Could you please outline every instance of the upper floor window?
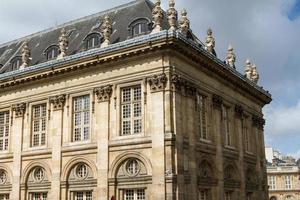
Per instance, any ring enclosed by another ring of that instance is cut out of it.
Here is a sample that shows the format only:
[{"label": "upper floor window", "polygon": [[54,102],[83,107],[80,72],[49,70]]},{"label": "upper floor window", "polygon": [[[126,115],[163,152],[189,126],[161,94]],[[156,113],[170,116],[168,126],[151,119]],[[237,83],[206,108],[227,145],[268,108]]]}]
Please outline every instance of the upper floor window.
[{"label": "upper floor window", "polygon": [[14,58],[11,62],[12,70],[15,71],[13,70],[18,70],[22,63],[22,60],[20,56],[18,56]]},{"label": "upper floor window", "polygon": [[42,146],[46,144],[46,104],[39,104],[41,105],[36,105],[32,107],[32,146]]},{"label": "upper floor window", "polygon": [[276,177],[274,176],[268,176],[268,185],[270,190],[272,190],[276,189]]},{"label": "upper floor window", "polygon": [[45,53],[47,60],[51,60],[57,58],[59,53],[59,47],[57,45],[53,45],[49,47],[45,50]]},{"label": "upper floor window", "polygon": [[207,128],[207,124],[206,107],[206,97],[202,95],[198,94],[197,97],[197,106],[198,124],[198,129],[199,131],[200,139],[208,140]]},{"label": "upper floor window", "polygon": [[138,134],[142,132],[142,105],[141,98],[142,100],[141,86],[139,85],[137,86],[129,87],[121,89],[121,135],[127,135]]},{"label": "upper floor window", "polygon": [[131,37],[135,37],[141,35],[146,34],[150,31],[149,28],[149,20],[145,18],[140,18],[142,19],[138,19],[134,21],[129,25],[128,29],[131,33],[130,32],[131,36]]},{"label": "upper floor window", "polygon": [[250,152],[251,151],[250,144],[250,135],[248,127],[248,126],[247,122],[244,127],[244,134],[245,144],[245,148],[246,152]]},{"label": "upper floor window", "polygon": [[73,141],[82,141],[89,140],[90,138],[90,98],[89,94],[84,96],[76,97],[73,100]]},{"label": "upper floor window", "polygon": [[224,109],[223,117],[224,121],[224,125],[225,139],[225,146],[231,146],[233,145],[233,141],[231,140],[233,140],[232,135],[230,124],[230,108],[225,106]]},{"label": "upper floor window", "polygon": [[101,35],[98,33],[94,33],[90,34],[85,38],[86,48],[88,50],[94,48],[99,47],[101,43]]},{"label": "upper floor window", "polygon": [[7,111],[5,112],[0,112],[0,151],[3,151],[8,150],[9,134],[9,112]]},{"label": "upper floor window", "polygon": [[292,176],[290,175],[288,175],[284,177],[285,179],[285,189],[292,189]]}]

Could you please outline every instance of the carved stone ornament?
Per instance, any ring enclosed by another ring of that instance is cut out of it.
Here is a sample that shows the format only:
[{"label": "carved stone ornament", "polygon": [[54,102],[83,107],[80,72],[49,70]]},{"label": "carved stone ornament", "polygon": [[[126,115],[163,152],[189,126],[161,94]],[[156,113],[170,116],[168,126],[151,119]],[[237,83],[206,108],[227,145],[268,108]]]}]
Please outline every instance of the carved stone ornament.
[{"label": "carved stone ornament", "polygon": [[212,101],[213,99],[213,106],[216,108],[221,109],[222,108],[223,100],[221,96],[217,95],[214,94],[213,97]]},{"label": "carved stone ornament", "polygon": [[236,105],[235,108],[235,112],[236,116],[241,118],[243,116],[244,110],[243,112],[243,107],[239,105]]},{"label": "carved stone ornament", "polygon": [[110,85],[106,85],[108,86],[104,86],[97,88],[95,88],[94,91],[97,97],[98,102],[100,102],[109,101],[112,93],[112,86]]},{"label": "carved stone ornament", "polygon": [[171,78],[172,88],[173,91],[181,91],[183,84],[184,86],[184,81],[181,77],[180,75],[176,74],[172,74]]},{"label": "carved stone ornament", "polygon": [[169,0],[169,10],[168,8],[167,13],[169,25],[170,26],[169,30],[173,31],[177,29],[178,18],[178,14],[175,8],[175,0]]},{"label": "carved stone ornament", "polygon": [[64,106],[66,99],[66,95],[58,95],[50,98],[50,103],[54,104],[53,105],[53,110],[62,110]]},{"label": "carved stone ornament", "polygon": [[59,47],[60,53],[57,58],[58,59],[60,59],[66,56],[66,52],[68,48],[68,37],[65,29],[64,28],[61,30],[61,34],[59,38]]},{"label": "carved stone ornament", "polygon": [[252,76],[252,74],[251,76],[252,72],[252,65],[250,60],[248,59],[246,60],[245,71],[245,77],[249,79],[250,81]]},{"label": "carved stone ornament", "polygon": [[206,43],[205,41],[206,49],[209,53],[210,53],[214,55],[216,55],[215,51],[214,47],[215,49],[215,40],[212,34],[213,34],[212,30],[210,27],[207,32]]},{"label": "carved stone ornament", "polygon": [[161,31],[162,29],[162,24],[164,17],[164,13],[161,7],[161,2],[160,0],[156,0],[155,4],[155,8],[154,6],[152,13],[154,22],[154,30],[153,28],[152,33],[156,33]]},{"label": "carved stone ornament", "polygon": [[20,69],[24,69],[24,68],[28,67],[30,59],[30,50],[28,46],[28,42],[26,41],[25,41],[22,46],[21,54],[22,56],[22,66],[21,64]]},{"label": "carved stone ornament", "polygon": [[252,120],[253,126],[254,126],[261,130],[264,130],[265,120],[262,118],[258,116],[254,115],[252,116]]},{"label": "carved stone ornament", "polygon": [[190,22],[187,16],[187,13],[186,9],[183,9],[181,12],[181,18],[179,23],[180,25],[180,32],[186,36],[187,36],[188,32],[190,28]]},{"label": "carved stone ornament", "polygon": [[19,103],[21,104],[16,104],[12,106],[12,109],[15,113],[15,118],[23,117],[25,113],[26,107],[26,103]]},{"label": "carved stone ornament", "polygon": [[102,28],[102,32],[104,39],[103,43],[101,44],[101,48],[106,47],[110,44],[110,40],[112,33],[112,26],[111,21],[108,15],[106,15],[104,21]]},{"label": "carved stone ornament", "polygon": [[251,76],[251,80],[255,83],[257,84],[259,79],[259,75],[255,64],[252,65]]},{"label": "carved stone ornament", "polygon": [[236,55],[234,54],[234,50],[232,46],[230,45],[229,45],[227,54],[226,59],[226,64],[235,69],[236,67],[235,68]]},{"label": "carved stone ornament", "polygon": [[185,95],[192,97],[194,97],[196,93],[196,87],[191,83],[187,81],[186,80],[184,86],[185,91]]},{"label": "carved stone ornament", "polygon": [[163,73],[164,74],[156,75],[155,75],[149,78],[148,80],[150,87],[153,92],[157,91],[162,90],[165,88],[167,81],[167,76]]}]

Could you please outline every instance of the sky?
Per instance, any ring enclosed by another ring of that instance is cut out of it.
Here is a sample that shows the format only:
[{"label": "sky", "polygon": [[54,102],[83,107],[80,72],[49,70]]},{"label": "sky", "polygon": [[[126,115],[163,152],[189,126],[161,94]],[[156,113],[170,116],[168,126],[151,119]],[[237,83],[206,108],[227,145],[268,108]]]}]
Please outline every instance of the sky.
[{"label": "sky", "polygon": [[[175,0],[177,10],[187,9],[193,32],[204,42],[207,30],[211,26],[216,42],[216,50],[219,58],[224,60],[229,43],[233,45],[237,59],[237,70],[243,73],[245,60],[249,58],[257,67],[260,74],[260,80],[258,84],[262,86],[272,94],[273,99],[272,103],[264,108],[265,117],[267,122],[265,128],[265,138],[266,146],[271,146],[285,154],[300,158],[300,49],[300,0],[202,0]],[[99,12],[131,1],[129,0],[42,0],[0,0],[0,44],[18,38],[82,17]],[[167,0],[162,0],[163,8],[167,9]]]}]

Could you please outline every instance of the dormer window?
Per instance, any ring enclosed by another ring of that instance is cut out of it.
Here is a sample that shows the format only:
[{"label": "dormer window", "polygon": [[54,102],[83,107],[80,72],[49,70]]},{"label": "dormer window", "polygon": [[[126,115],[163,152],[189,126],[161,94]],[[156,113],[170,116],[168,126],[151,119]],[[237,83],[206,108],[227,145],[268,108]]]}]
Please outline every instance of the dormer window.
[{"label": "dormer window", "polygon": [[19,56],[17,58],[16,56],[13,60],[12,58],[11,64],[13,72],[14,70],[18,70],[22,63],[21,57]]},{"label": "dormer window", "polygon": [[129,32],[130,30],[130,37],[134,37],[146,34],[150,32],[149,26],[150,20],[149,20],[145,18],[135,19],[128,27]]},{"label": "dormer window", "polygon": [[57,45],[53,45],[49,47],[44,51],[44,55],[45,54],[47,60],[51,60],[57,58],[57,57],[59,53],[59,47]]},{"label": "dormer window", "polygon": [[101,41],[101,35],[98,33],[91,33],[93,34],[89,34],[85,39],[86,47],[87,50],[95,48],[100,47]]}]

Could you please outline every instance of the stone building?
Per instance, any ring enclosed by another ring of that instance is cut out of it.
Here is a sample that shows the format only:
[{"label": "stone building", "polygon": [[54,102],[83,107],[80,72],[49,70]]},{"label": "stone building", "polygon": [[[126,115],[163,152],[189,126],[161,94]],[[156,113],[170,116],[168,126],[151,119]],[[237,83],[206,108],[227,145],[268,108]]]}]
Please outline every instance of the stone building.
[{"label": "stone building", "polygon": [[216,57],[215,42],[210,29],[204,44],[191,31],[189,19],[184,9],[178,17],[174,1],[170,0],[168,11],[163,11],[160,6],[160,1],[137,0],[135,1],[97,14],[80,19],[0,45],[0,199],[25,200],[49,199],[78,200],[159,200],[184,200],[238,200],[243,199],[268,200],[264,145],[263,121],[262,107],[271,102],[271,95],[256,83],[259,77],[255,67],[248,60],[244,76],[235,69],[235,54],[230,46],[225,62]]}]

